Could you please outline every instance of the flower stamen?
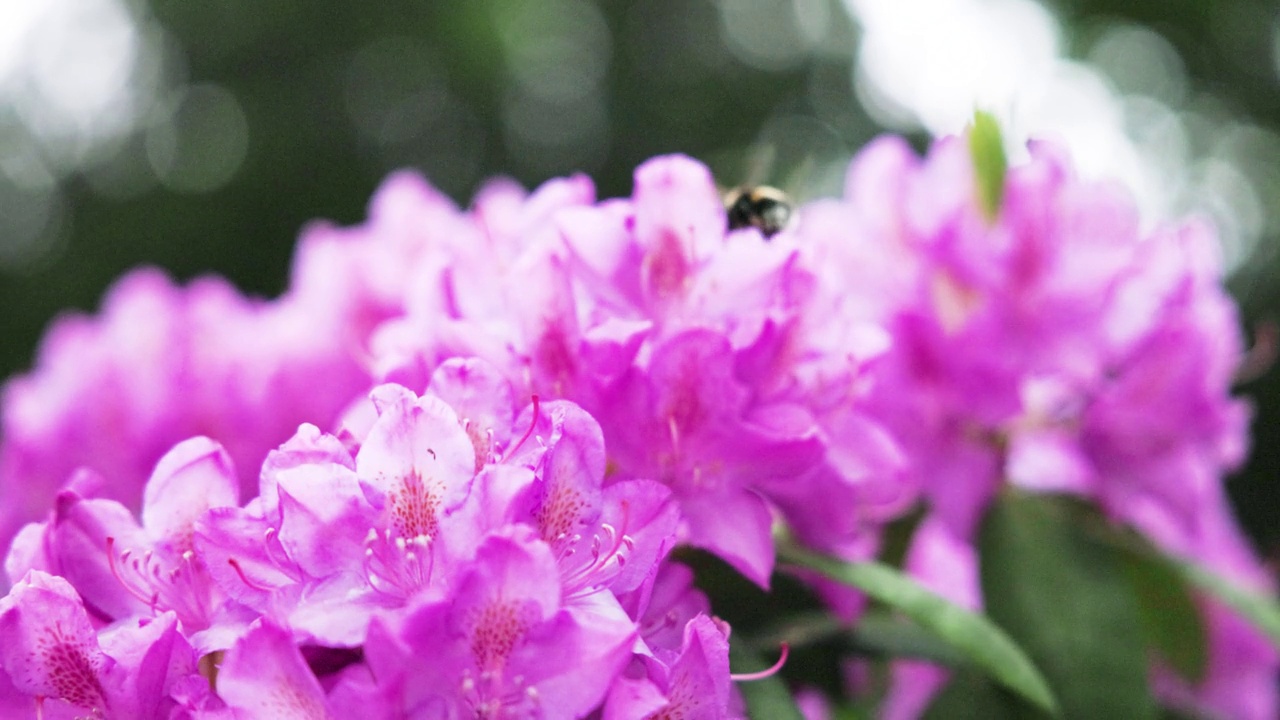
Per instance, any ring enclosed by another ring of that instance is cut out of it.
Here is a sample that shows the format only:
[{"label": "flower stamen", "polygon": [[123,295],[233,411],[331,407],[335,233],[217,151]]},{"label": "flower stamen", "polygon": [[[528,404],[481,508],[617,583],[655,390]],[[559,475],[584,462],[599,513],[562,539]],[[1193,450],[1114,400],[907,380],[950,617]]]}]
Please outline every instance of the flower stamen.
[{"label": "flower stamen", "polygon": [[789,654],[789,644],[784,642],[780,644],[780,657],[774,665],[764,670],[753,673],[730,674],[731,680],[738,682],[766,679],[778,673],[785,664]]}]

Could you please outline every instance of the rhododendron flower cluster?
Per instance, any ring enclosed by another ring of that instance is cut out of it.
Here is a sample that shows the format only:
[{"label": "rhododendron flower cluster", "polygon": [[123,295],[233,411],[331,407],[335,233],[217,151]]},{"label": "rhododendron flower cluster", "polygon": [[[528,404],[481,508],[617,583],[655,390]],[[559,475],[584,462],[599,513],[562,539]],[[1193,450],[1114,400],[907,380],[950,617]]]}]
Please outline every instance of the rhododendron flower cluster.
[{"label": "rhododendron flower cluster", "polygon": [[[840,310],[842,290],[820,285],[812,266],[804,262],[804,237],[785,233],[766,243],[755,228],[729,232],[714,181],[705,166],[683,157],[660,158],[637,169],[634,198],[593,204],[581,178],[548,185],[523,202],[527,213],[555,203],[560,209],[534,232],[503,228],[491,233],[441,233],[438,248],[422,263],[403,317],[386,322],[371,339],[380,375],[413,385],[442,358],[477,355],[491,360],[525,392],[573,399],[600,420],[617,477],[655,478],[673,490],[687,523],[686,541],[715,552],[759,584],[766,585],[773,563],[770,505],[782,511],[791,526],[816,548],[866,554],[875,540],[866,525],[908,507],[915,493],[899,479],[901,459],[892,438],[866,416],[857,401],[867,366],[889,346],[884,329]],[[519,202],[501,187],[479,198],[474,216],[482,229],[496,210]]]},{"label": "rhododendron flower cluster", "polygon": [[[809,229],[831,239],[814,245],[855,255],[827,265],[842,269],[850,286],[873,287],[880,304],[869,311],[895,338],[867,401],[870,415],[887,426],[912,460],[911,472],[929,500],[930,516],[916,535],[907,565],[937,591],[971,607],[981,605],[971,543],[982,512],[1002,483],[1091,498],[1108,514],[1137,528],[1169,551],[1213,566],[1245,587],[1266,591],[1272,584],[1232,520],[1221,478],[1243,460],[1248,409],[1228,392],[1243,350],[1234,305],[1222,289],[1214,235],[1198,220],[1141,234],[1136,210],[1120,187],[1077,182],[1066,159],[1049,146],[1032,143],[1030,163],[1010,170],[999,217],[989,223],[976,203],[969,155],[962,142],[939,142],[923,162],[897,139],[885,139],[865,149],[849,170],[848,202],[823,205],[809,215]],[[1210,672],[1199,692],[1207,708],[1234,717],[1268,717],[1276,711],[1275,651],[1258,632],[1249,630],[1216,603],[1210,603]],[[932,667],[902,681],[902,715],[913,716],[941,678]],[[864,241],[836,243],[852,234]]]},{"label": "rhododendron flower cluster", "polygon": [[[156,271],[138,270],[112,289],[100,318],[60,319],[42,346],[35,371],[5,386],[0,460],[0,531],[10,592],[0,603],[0,706],[7,717],[736,717],[744,712],[728,668],[729,629],[670,552],[679,545],[702,547],[763,588],[770,585],[778,524],[805,547],[852,562],[876,557],[887,524],[922,511],[904,565],[921,583],[965,608],[982,608],[976,532],[1003,487],[1078,496],[1171,554],[1210,566],[1242,587],[1266,593],[1273,585],[1233,521],[1221,481],[1245,456],[1248,407],[1229,392],[1243,349],[1233,305],[1222,289],[1211,229],[1197,222],[1146,230],[1122,188],[1080,180],[1052,145],[1032,144],[1029,161],[1008,171],[996,213],[983,204],[974,157],[961,137],[939,141],[922,160],[899,139],[884,138],[854,158],[843,196],[806,203],[779,234],[730,228],[710,171],[685,156],[657,157],[638,168],[631,198],[597,201],[589,178],[554,179],[532,193],[498,180],[463,211],[413,173],[394,174],[378,192],[363,226],[307,228],[286,293],[277,301],[248,301],[215,279],[177,288]],[[1270,718],[1277,712],[1275,648],[1221,602],[1203,596],[1209,669],[1194,683],[1155,662],[1151,682],[1165,702],[1231,717]],[[884,716],[913,717],[924,711],[948,675],[927,662],[895,661]],[[866,600],[844,585],[809,578],[837,615],[856,620]]]},{"label": "rhododendron flower cluster", "polygon": [[[440,365],[422,397],[399,385],[380,385],[369,394],[373,423],[327,435],[307,423],[264,462],[259,495],[241,506],[230,456],[204,436],[182,442],[161,458],[145,487],[140,522],[118,501],[93,496],[104,481],[86,469],[57,499],[48,520],[28,526],[13,544],[6,569],[18,582],[0,610],[9,684],[6,718],[59,709],[118,717],[169,717],[175,711],[194,717],[267,717],[284,711],[302,717],[378,716],[577,717],[606,704],[628,718],[633,707],[673,711],[708,698],[682,689],[683,682],[719,689],[708,716],[724,716],[730,705],[726,628],[707,616],[705,600],[663,562],[675,539],[678,516],[668,488],[654,481],[621,481],[604,487],[605,453],[598,425],[574,404],[555,400],[518,411],[508,385],[481,361],[452,360]],[[216,669],[201,674],[200,659],[220,655]]]}]

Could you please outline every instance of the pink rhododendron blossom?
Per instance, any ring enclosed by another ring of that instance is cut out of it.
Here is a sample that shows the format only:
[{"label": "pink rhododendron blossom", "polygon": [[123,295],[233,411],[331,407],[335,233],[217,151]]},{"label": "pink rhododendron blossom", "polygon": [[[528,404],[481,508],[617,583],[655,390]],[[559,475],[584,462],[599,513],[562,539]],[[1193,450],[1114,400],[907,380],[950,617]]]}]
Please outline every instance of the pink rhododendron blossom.
[{"label": "pink rhododendron blossom", "polygon": [[677,562],[666,562],[653,568],[644,584],[632,591],[619,595],[619,600],[629,615],[638,622],[644,652],[652,653],[656,647],[670,651],[678,649],[683,640],[684,629],[688,622],[700,615],[710,615],[710,603],[706,596],[694,586],[694,574],[689,567]]},{"label": "pink rhododendron blossom", "polygon": [[[620,608],[577,611],[565,605],[551,549],[526,530],[508,535],[491,535],[477,550],[475,562],[459,575],[456,591],[450,599],[422,604],[395,621],[376,621],[364,650],[374,676],[387,686],[391,704],[410,716],[481,717],[579,717],[598,705],[626,656],[636,630]],[[433,663],[411,662],[411,658],[433,655]]]},{"label": "pink rhododendron blossom", "polygon": [[[1198,221],[1146,229],[1122,188],[1080,180],[1056,147],[1033,143],[1029,161],[1008,170],[997,213],[983,208],[972,154],[961,138],[941,140],[921,159],[901,139],[877,139],[853,160],[843,195],[797,207],[793,224],[767,238],[754,228],[731,230],[709,169],[686,156],[658,157],[638,167],[631,197],[600,201],[585,175],[551,181],[530,193],[505,180],[486,185],[465,211],[411,172],[392,175],[372,200],[367,221],[350,229],[315,223],[304,232],[285,294],[273,301],[248,300],[217,279],[177,287],[157,271],[135,271],[109,292],[99,316],[60,319],[42,345],[34,371],[5,385],[0,413],[0,535],[10,593],[0,600],[0,713],[17,717],[597,718],[740,717],[746,714],[728,669],[729,629],[671,552],[679,544],[707,549],[762,588],[771,582],[778,522],[802,545],[850,561],[875,559],[885,525],[922,509],[904,565],[921,583],[966,609],[982,608],[975,533],[1002,485],[1079,496],[1173,555],[1196,562],[1257,593],[1274,586],[1232,518],[1222,479],[1245,458],[1249,410],[1230,390],[1243,351],[1235,308],[1223,289],[1212,230]],[[1194,684],[1154,661],[1151,686],[1164,703],[1211,715],[1269,719],[1277,713],[1276,648],[1222,602],[1197,595],[1208,633],[1206,678]],[[948,674],[924,661],[893,659],[882,714],[906,719],[924,713]],[[867,600],[847,586],[805,575],[834,614],[855,621]]]},{"label": "pink rhododendron blossom", "polygon": [[[1110,516],[1138,528],[1170,552],[1228,570],[1237,582],[1266,591],[1271,585],[1236,528],[1222,494],[1222,476],[1242,462],[1248,411],[1229,391],[1243,350],[1234,306],[1223,290],[1211,232],[1199,221],[1143,233],[1131,200],[1116,187],[1082,182],[1052,145],[1032,144],[1030,162],[1010,169],[999,215],[988,223],[977,200],[970,154],[958,140],[942,140],[922,161],[900,140],[883,139],[866,148],[850,168],[844,203],[824,203],[800,228],[830,238],[852,226],[851,241],[837,250],[849,259],[826,264],[857,297],[853,310],[889,329],[894,343],[875,366],[875,380],[863,407],[901,443],[913,482],[921,487],[935,515],[962,541],[970,539],[999,485],[1007,482],[1034,490],[1072,493],[1097,501]],[[1210,679],[1186,697],[1200,695],[1215,713],[1234,708],[1217,687],[1234,651],[1223,646],[1221,623],[1210,622]],[[1278,706],[1274,682],[1255,685],[1254,710],[1243,717],[1270,717]],[[1275,678],[1275,654],[1240,651],[1254,659],[1259,677]],[[1230,633],[1239,649],[1250,645],[1243,626]],[[945,583],[939,590],[963,602],[960,585]]]},{"label": "pink rhododendron blossom", "polygon": [[[492,369],[474,361],[450,361],[439,369],[430,387],[459,398],[463,417],[436,395],[417,396],[400,386],[382,385],[370,394],[377,416],[352,458],[337,440],[308,426],[266,460],[261,498],[243,508],[211,512],[196,534],[195,544],[229,594],[260,612],[286,616],[291,627],[327,644],[359,645],[372,612],[400,606],[416,595],[447,593],[458,566],[469,562],[477,544],[486,534],[518,523],[534,528],[554,552],[566,600],[584,600],[601,591],[623,592],[638,586],[673,544],[678,518],[667,488],[653,482],[627,481],[604,487],[604,450],[598,425],[577,407],[560,401],[531,408],[515,420],[510,391]],[[457,382],[464,374],[473,393],[462,392]]]},{"label": "pink rhododendron blossom", "polygon": [[42,342],[33,371],[4,385],[0,431],[0,544],[6,544],[22,523],[37,519],[74,470],[88,466],[109,480],[102,493],[134,510],[140,507],[142,487],[156,461],[175,443],[202,434],[223,445],[239,470],[242,492],[253,493],[263,458],[305,421],[331,428],[344,408],[372,386],[367,336],[382,321],[403,312],[412,259],[433,245],[428,228],[444,233],[473,220],[417,175],[403,173],[391,176],[370,203],[368,224],[348,230],[317,222],[304,231],[293,264],[289,286],[281,298],[268,302],[245,298],[219,278],[203,278],[179,288],[157,270],[139,269],[122,278],[106,295],[99,318],[74,315],[59,319]]},{"label": "pink rhododendron blossom", "polygon": [[705,615],[699,615],[685,625],[683,645],[673,650],[662,649],[653,655],[639,656],[636,661],[636,668],[614,686],[605,709],[604,717],[610,719],[680,717],[719,720],[740,716],[729,714],[728,638],[721,627]]},{"label": "pink rhododendron blossom", "polygon": [[185,678],[196,675],[196,656],[177,629],[176,618],[169,612],[141,622],[127,622],[97,630],[73,588],[60,578],[35,570],[17,583],[6,597],[0,599],[0,710],[6,718],[54,718],[97,717],[155,719],[169,718],[178,704],[168,694]]},{"label": "pink rhododendron blossom", "polygon": [[[422,397],[392,383],[377,387],[368,396],[375,419],[344,442],[307,424],[268,457],[262,467],[261,496],[240,506],[236,475],[223,448],[203,437],[182,442],[161,458],[145,487],[141,523],[121,503],[92,496],[104,480],[85,475],[61,493],[49,521],[28,526],[10,552],[8,570],[32,569],[0,605],[0,631],[15,622],[0,700],[18,708],[34,708],[36,697],[55,711],[63,704],[108,716],[127,701],[113,683],[137,683],[136,668],[115,665],[143,651],[95,628],[161,628],[180,641],[186,664],[162,682],[147,677],[139,718],[163,707],[184,718],[339,717],[357,708],[370,717],[418,717],[433,712],[490,717],[578,717],[600,707],[639,646],[646,656],[671,652],[662,645],[644,645],[638,598],[687,605],[688,592],[653,592],[660,564],[674,544],[680,519],[668,487],[653,481],[623,480],[605,485],[605,448],[600,427],[583,410],[565,401],[534,403],[517,415],[511,389],[494,368],[476,360],[450,360],[437,370]],[[730,701],[726,656],[705,667],[690,658],[679,666],[719,688],[701,703],[721,718]],[[28,649],[46,626],[76,633],[43,665],[33,664]],[[71,671],[48,666],[66,655],[75,665],[74,687],[52,687]],[[705,618],[706,598],[690,606],[689,619]],[[431,656],[433,663],[406,662],[406,658]]]},{"label": "pink rhododendron blossom", "polygon": [[[141,527],[128,509],[114,500],[86,497],[69,488],[58,496],[52,519],[43,525],[43,533],[20,536],[11,552],[20,553],[23,542],[40,542],[48,559],[46,567],[30,568],[59,573],[76,589],[96,615],[109,621],[168,612],[175,614],[185,635],[198,646],[206,646],[202,634],[218,623],[234,624],[245,615],[219,590],[194,544],[196,525],[210,508],[238,505],[238,481],[223,448],[205,438],[193,438],[177,445],[160,460],[145,487]],[[15,561],[11,570],[20,569]]]},{"label": "pink rhododendron blossom", "polygon": [[[888,344],[883,332],[862,319],[840,324],[840,333],[827,333],[814,292],[814,271],[803,264],[799,238],[783,233],[767,244],[756,230],[730,232],[708,169],[689,158],[674,156],[652,160],[638,169],[632,199],[562,205],[541,230],[527,232],[519,244],[500,239],[444,238],[438,256],[423,256],[418,287],[427,294],[409,304],[406,318],[386,322],[374,336],[374,353],[386,378],[413,383],[446,357],[477,354],[495,363],[521,393],[573,400],[601,421],[614,479],[654,479],[670,487],[687,521],[681,539],[714,551],[758,583],[767,584],[773,562],[771,498],[810,543],[829,550],[856,544],[882,520],[909,504],[915,493],[897,481],[901,460],[892,439],[858,410],[858,378]],[[802,498],[829,494],[837,507],[860,506],[864,511],[808,518],[823,511]],[[543,194],[569,195],[553,182],[525,202],[537,206]],[[485,217],[485,204],[478,201],[476,213]]]},{"label": "pink rhododendron blossom", "polygon": [[648,717],[724,718],[741,716],[739,699],[728,674],[728,626],[710,616],[708,599],[693,586],[693,572],[680,563],[665,563],[653,570],[643,586],[619,598],[629,614],[639,622],[640,640],[628,665],[610,691],[605,707],[604,718]]},{"label": "pink rhododendron blossom", "polygon": [[320,683],[307,664],[288,631],[262,622],[256,624],[227,651],[219,664],[216,681],[218,694],[229,708],[247,717],[274,717],[324,720],[337,717],[327,703]]},{"label": "pink rhododendron blossom", "polygon": [[34,373],[11,380],[4,388],[3,441],[0,445],[0,471],[4,500],[0,507],[0,542],[7,542],[22,523],[36,519],[78,467],[89,467],[107,479],[101,492],[135,510],[141,505],[141,489],[155,463],[173,444],[199,434],[221,442],[240,471],[239,486],[249,492],[256,486],[256,471],[268,451],[287,438],[302,420],[331,423],[351,398],[369,386],[369,380],[353,348],[338,339],[336,319],[316,315],[308,305],[289,299],[268,303],[244,299],[222,281],[205,279],[179,289],[157,271],[139,270],[122,279],[107,296],[100,319],[73,316],[59,320],[42,344]]}]

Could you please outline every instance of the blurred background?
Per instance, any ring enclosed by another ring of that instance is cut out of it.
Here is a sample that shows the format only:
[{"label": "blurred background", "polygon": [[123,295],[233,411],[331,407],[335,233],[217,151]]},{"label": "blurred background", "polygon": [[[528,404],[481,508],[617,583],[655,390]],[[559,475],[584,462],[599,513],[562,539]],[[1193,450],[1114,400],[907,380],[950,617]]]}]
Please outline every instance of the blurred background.
[{"label": "blurred background", "polygon": [[[838,192],[847,160],[865,141],[886,130],[905,133],[921,148],[930,136],[960,131],[977,105],[995,112],[1013,139],[1052,134],[1069,143],[1084,175],[1121,177],[1151,219],[1200,211],[1213,217],[1250,336],[1280,313],[1280,9],[1264,0],[747,0],[541,0],[410,1],[266,0],[0,0],[0,377],[29,368],[41,330],[62,309],[94,309],[108,283],[136,264],[155,264],[181,279],[212,272],[227,276],[247,292],[271,297],[282,289],[297,230],[313,217],[356,224],[379,180],[395,167],[416,166],[463,205],[486,176],[505,173],[528,185],[577,170],[592,173],[602,196],[628,194],[634,165],[655,154],[680,150],[709,162],[724,185],[767,180],[802,198]],[[1272,371],[1240,387],[1257,402],[1253,461],[1230,485],[1242,518],[1265,555],[1280,559],[1280,372]]]}]

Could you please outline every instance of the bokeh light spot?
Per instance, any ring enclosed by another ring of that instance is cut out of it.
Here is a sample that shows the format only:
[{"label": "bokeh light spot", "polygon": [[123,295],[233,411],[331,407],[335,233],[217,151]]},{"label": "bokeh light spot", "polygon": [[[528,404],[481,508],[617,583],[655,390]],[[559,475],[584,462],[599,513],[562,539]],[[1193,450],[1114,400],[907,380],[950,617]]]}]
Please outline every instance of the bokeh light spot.
[{"label": "bokeh light spot", "polygon": [[580,170],[591,171],[603,161],[608,149],[608,111],[599,95],[590,95],[569,103],[553,102],[516,92],[504,104],[505,137],[513,158],[529,173],[546,176]]},{"label": "bokeh light spot", "polygon": [[421,40],[397,36],[379,39],[358,51],[348,72],[345,93],[348,114],[362,136],[382,145],[410,140],[425,133],[435,120],[441,108],[448,103],[448,93],[443,72],[432,59],[430,51]]},{"label": "bokeh light spot", "polygon": [[96,146],[111,142],[132,131],[140,116],[149,108],[154,98],[150,84],[138,80],[156,60],[130,5],[118,0],[45,0],[41,2],[0,2],[0,108],[8,108],[17,124],[21,124],[59,170],[74,169],[91,156]]},{"label": "bokeh light spot", "polygon": [[707,0],[651,0],[634,4],[628,11],[622,34],[635,71],[646,81],[666,86],[694,86],[733,68],[733,55],[719,42],[708,41],[717,36],[720,25],[718,10]]},{"label": "bokeh light spot", "polygon": [[612,39],[608,26],[598,8],[582,0],[551,0],[540,3],[518,3],[504,7],[495,17],[506,54],[508,73],[524,93],[545,101],[575,101],[590,93],[601,83],[608,69],[612,51]]},{"label": "bokeh light spot", "polygon": [[554,0],[543,3],[495,3],[494,21],[504,49],[508,84],[502,104],[505,143],[521,171],[534,175],[546,175],[597,168],[608,152],[608,109],[602,89],[612,55],[612,35],[599,9],[583,0]]},{"label": "bokeh light spot", "polygon": [[0,271],[11,274],[33,271],[45,262],[50,260],[62,246],[64,238],[64,203],[56,187],[24,187],[0,178]]},{"label": "bokeh light spot", "polygon": [[759,69],[776,71],[792,68],[804,61],[825,36],[830,23],[830,7],[825,0],[791,0],[784,2],[769,0],[722,0],[719,5],[723,40],[733,54],[743,62]]},{"label": "bokeh light spot", "polygon": [[1175,48],[1161,35],[1145,27],[1126,24],[1115,24],[1108,27],[1092,45],[1085,58],[1106,73],[1120,93],[1148,95],[1167,103],[1181,103],[1186,99],[1187,87],[1185,71],[1180,57]]},{"label": "bokeh light spot", "polygon": [[231,92],[221,86],[206,84],[187,87],[177,93],[166,118],[148,130],[145,148],[153,169],[163,185],[175,191],[189,193],[203,193],[218,189],[231,179],[244,160],[248,147],[248,122],[239,102]]},{"label": "bokeh light spot", "polygon": [[1049,13],[1039,4],[1025,0],[956,0],[948,3],[935,0],[845,0],[864,29],[856,77],[860,96],[873,103],[866,108],[876,118],[891,127],[906,128],[921,124],[936,135],[960,131],[978,106],[1007,117],[1019,91],[1040,81],[1052,69],[1058,50],[1058,29]]}]

